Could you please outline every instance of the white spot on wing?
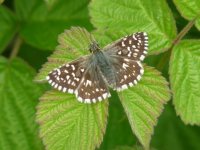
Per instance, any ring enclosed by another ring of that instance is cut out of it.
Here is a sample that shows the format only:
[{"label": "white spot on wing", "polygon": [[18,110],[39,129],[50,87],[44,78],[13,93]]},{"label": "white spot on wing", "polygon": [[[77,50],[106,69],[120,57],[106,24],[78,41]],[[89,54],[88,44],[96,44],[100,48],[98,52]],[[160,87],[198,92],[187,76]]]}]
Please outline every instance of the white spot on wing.
[{"label": "white spot on wing", "polygon": [[122,42],[122,47],[125,47],[125,45],[123,41]]},{"label": "white spot on wing", "polygon": [[85,103],[91,103],[90,99],[85,99]]},{"label": "white spot on wing", "polygon": [[66,92],[67,89],[64,87],[62,91],[65,92]]},{"label": "white spot on wing", "polygon": [[122,89],[127,89],[128,87],[125,83],[123,86],[122,84]]},{"label": "white spot on wing", "polygon": [[125,70],[128,66],[126,63],[123,63],[123,67]]},{"label": "white spot on wing", "polygon": [[131,82],[130,81],[129,86],[133,86],[133,83]]},{"label": "white spot on wing", "polygon": [[62,88],[62,86],[60,86],[59,85],[58,90],[61,90]]},{"label": "white spot on wing", "polygon": [[72,70],[75,70],[75,66],[73,64],[72,66],[71,64]]},{"label": "white spot on wing", "polygon": [[68,92],[72,94],[73,93],[73,89],[68,89]]},{"label": "white spot on wing", "polygon": [[96,103],[96,99],[95,98],[91,100],[93,101],[91,102]]},{"label": "white spot on wing", "polygon": [[46,80],[49,80],[51,78],[48,76],[46,76]]},{"label": "white spot on wing", "polygon": [[137,77],[137,80],[140,80],[141,78],[141,76],[139,74]]},{"label": "white spot on wing", "polygon": [[106,97],[107,99],[107,95],[109,94],[105,93],[103,95],[104,100]]},{"label": "white spot on wing", "polygon": [[86,81],[86,86],[89,86],[87,85],[91,86],[92,82],[89,80]]},{"label": "white spot on wing", "polygon": [[145,56],[143,55],[141,55],[140,58],[140,60],[144,60]]},{"label": "white spot on wing", "polygon": [[83,99],[80,97],[76,98],[79,100],[77,101],[83,102]]}]

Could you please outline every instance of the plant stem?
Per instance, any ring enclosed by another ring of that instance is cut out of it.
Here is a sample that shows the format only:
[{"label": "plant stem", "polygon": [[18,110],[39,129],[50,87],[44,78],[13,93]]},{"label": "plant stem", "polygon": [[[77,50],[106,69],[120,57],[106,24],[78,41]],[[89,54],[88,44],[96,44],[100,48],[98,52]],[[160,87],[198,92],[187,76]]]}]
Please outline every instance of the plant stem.
[{"label": "plant stem", "polygon": [[194,19],[187,24],[181,31],[177,36],[172,45],[170,49],[172,48],[179,43],[181,39],[185,36],[192,27],[194,24],[196,20],[196,18]]},{"label": "plant stem", "polygon": [[187,24],[181,31],[177,36],[173,42],[170,48],[169,49],[169,53],[168,51],[163,54],[163,56],[158,63],[156,68],[159,70],[162,70],[167,62],[168,62],[169,57],[171,56],[171,52],[174,46],[178,44],[181,40],[188,32],[192,27],[194,24],[196,20],[196,18],[194,19]]},{"label": "plant stem", "polygon": [[20,47],[22,43],[22,39],[18,36],[15,41],[14,44],[14,45],[9,58],[10,60],[16,57],[20,48]]}]

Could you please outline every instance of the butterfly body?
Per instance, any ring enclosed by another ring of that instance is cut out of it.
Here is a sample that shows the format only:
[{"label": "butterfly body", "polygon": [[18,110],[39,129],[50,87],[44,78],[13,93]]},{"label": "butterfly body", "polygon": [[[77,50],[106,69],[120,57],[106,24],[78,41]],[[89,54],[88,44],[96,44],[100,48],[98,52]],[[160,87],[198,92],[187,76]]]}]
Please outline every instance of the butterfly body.
[{"label": "butterfly body", "polygon": [[96,64],[99,69],[100,72],[98,73],[101,73],[104,79],[105,80],[107,81],[106,84],[107,82],[110,87],[114,87],[116,85],[116,81],[115,74],[116,74],[111,62],[110,61],[109,57],[105,55],[102,51],[97,51],[99,52],[94,53],[94,56],[96,60],[97,64]]},{"label": "butterfly body", "polygon": [[78,101],[86,103],[94,103],[110,97],[109,86],[115,90],[120,91],[136,85],[144,72],[141,62],[145,57],[147,53],[148,45],[148,38],[146,32],[137,32],[139,33],[132,34],[116,41],[102,49],[99,46],[93,39],[89,46],[89,50],[91,53],[91,55],[83,57],[69,63],[63,65],[51,71],[47,77],[48,82],[55,88],[63,92],[73,93],[77,96]]}]

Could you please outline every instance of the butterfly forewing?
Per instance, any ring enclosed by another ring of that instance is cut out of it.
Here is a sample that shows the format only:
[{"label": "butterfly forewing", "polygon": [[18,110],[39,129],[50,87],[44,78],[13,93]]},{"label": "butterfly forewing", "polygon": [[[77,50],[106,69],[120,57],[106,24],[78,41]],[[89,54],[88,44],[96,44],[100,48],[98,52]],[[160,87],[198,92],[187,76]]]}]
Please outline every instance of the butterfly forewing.
[{"label": "butterfly forewing", "polygon": [[105,52],[109,55],[117,55],[129,59],[137,61],[143,61],[146,55],[147,55],[148,45],[148,37],[146,32],[137,32],[137,33],[126,36],[125,37],[120,39],[113,43],[105,47]]},{"label": "butterfly forewing", "polygon": [[58,68],[54,69],[53,71],[48,74],[47,79],[50,84],[55,88],[61,91],[70,93],[74,93],[74,92],[80,83],[83,76],[86,70],[85,66],[85,60],[84,58],[80,58],[80,59],[74,61],[63,65]]},{"label": "butterfly forewing", "polygon": [[94,103],[101,100],[105,99],[111,95],[108,91],[107,86],[103,80],[102,76],[101,75],[98,71],[90,71],[92,70],[91,65],[87,62],[87,58],[81,58],[77,60],[63,65],[58,68],[54,69],[53,71],[48,74],[47,79],[50,84],[55,88],[63,92],[74,93],[79,101],[81,102],[88,103]]}]

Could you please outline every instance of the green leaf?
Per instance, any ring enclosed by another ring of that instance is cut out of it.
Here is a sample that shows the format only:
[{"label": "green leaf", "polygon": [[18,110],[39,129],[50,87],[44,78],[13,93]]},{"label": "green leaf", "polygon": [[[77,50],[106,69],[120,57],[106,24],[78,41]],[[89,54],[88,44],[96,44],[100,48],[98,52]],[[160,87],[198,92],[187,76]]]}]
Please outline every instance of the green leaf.
[{"label": "green leaf", "polygon": [[16,21],[14,15],[5,7],[0,5],[0,53],[5,49],[13,37],[16,32]]},{"label": "green leaf", "polygon": [[85,55],[89,53],[88,49],[89,47],[90,42],[91,43],[93,39],[92,35],[83,28],[75,27],[73,27],[69,30],[65,30],[65,32],[59,35],[58,40],[59,44],[56,49],[54,53],[48,58],[48,62],[43,65],[43,67],[38,74],[34,80],[40,82],[45,80],[47,75],[51,71],[55,68],[65,63],[73,60],[83,55]]},{"label": "green leaf", "polygon": [[105,131],[107,122],[108,108],[108,101],[106,100],[100,103],[93,104],[91,105],[83,104],[75,100],[75,96],[70,94],[63,93],[58,91],[50,91],[43,95],[39,104],[37,108],[37,120],[40,125],[40,135],[43,139],[45,145],[48,150],[62,150],[66,149],[81,150],[79,149],[86,150],[90,150],[94,149],[99,146],[102,141]]},{"label": "green leaf", "polygon": [[38,98],[43,91],[41,86],[39,86],[32,82],[35,71],[31,68],[23,61],[20,59],[15,59],[10,61],[0,56],[0,93],[1,97],[0,102],[0,147],[1,150],[9,150],[13,149],[18,150],[31,150],[35,149],[39,150],[44,148],[38,136],[38,127],[35,121],[35,107],[37,103]]},{"label": "green leaf", "polygon": [[173,101],[177,113],[186,124],[195,124],[200,125],[200,103],[199,99],[200,95],[199,91],[200,87],[200,70],[199,72],[200,64],[200,40],[186,40],[181,42],[176,46],[174,47],[172,55],[170,62],[170,79],[171,85],[173,92]]},{"label": "green leaf", "polygon": [[25,0],[16,0],[15,3],[15,8],[18,16],[21,21],[22,29],[21,27],[20,33],[27,43],[41,49],[47,50],[52,50],[56,47],[57,43],[57,38],[58,34],[64,31],[64,29],[68,28],[71,26],[84,26],[88,28],[88,29],[92,29],[92,26],[89,21],[88,11],[87,8],[88,0],[81,0],[83,1],[75,0],[61,0],[55,3],[49,8],[45,1],[43,0],[35,0],[30,2]]},{"label": "green leaf", "polygon": [[182,16],[188,20],[190,20],[190,21],[195,19],[196,20],[195,23],[196,27],[200,30],[200,1],[198,0],[190,0],[192,1],[184,0],[173,0],[178,10],[181,14]]},{"label": "green leaf", "polygon": [[121,101],[122,104],[128,117],[132,130],[139,140],[145,149],[149,149],[150,139],[151,141],[151,136],[153,133],[153,129],[157,122],[157,119],[160,115],[163,109],[164,105],[170,98],[170,94],[167,81],[161,76],[159,72],[151,67],[149,67],[145,66],[145,72],[141,81],[138,85],[134,87],[124,91],[120,93]]},{"label": "green leaf", "polygon": [[45,0],[45,1],[50,8],[54,5],[54,3],[58,2],[58,0]]},{"label": "green leaf", "polygon": [[131,0],[111,0],[113,1],[107,0],[93,0],[90,5],[90,13],[92,18],[92,22],[94,26],[98,29],[96,35],[99,40],[104,36],[108,36],[107,39],[103,39],[103,45],[107,44],[114,40],[118,39],[127,34],[130,34],[139,31],[146,31],[149,35],[150,54],[159,53],[169,48],[173,41],[176,36],[176,31],[175,22],[173,18],[170,10],[167,5],[166,1],[162,0],[154,1],[154,2],[146,0],[135,0],[134,2]]}]

